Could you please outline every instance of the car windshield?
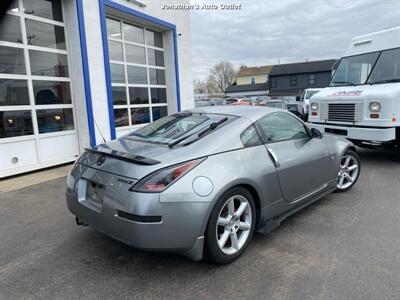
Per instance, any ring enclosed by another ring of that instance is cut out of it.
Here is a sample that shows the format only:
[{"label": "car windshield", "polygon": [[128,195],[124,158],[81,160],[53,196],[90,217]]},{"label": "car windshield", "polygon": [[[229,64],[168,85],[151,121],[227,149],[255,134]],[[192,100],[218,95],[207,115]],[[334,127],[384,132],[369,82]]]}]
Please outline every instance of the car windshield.
[{"label": "car windshield", "polygon": [[268,107],[277,108],[283,108],[283,102],[279,101],[276,101],[272,102],[266,102],[266,106]]},{"label": "car windshield", "polygon": [[[129,139],[149,142],[156,143],[167,144],[179,138],[179,139],[187,137],[204,129],[212,124],[220,121],[227,117],[225,115],[184,112],[181,113],[173,114],[160,119],[137,130],[126,136]],[[228,116],[228,122],[232,121],[235,117]]]},{"label": "car windshield", "polygon": [[334,74],[331,79],[330,86],[338,86],[349,85],[364,84],[368,78],[369,75],[379,55],[379,52],[373,52],[375,53],[370,53],[353,56],[345,57],[341,59],[339,64]]},{"label": "car windshield", "polygon": [[369,79],[368,78],[368,83],[383,83],[393,81],[400,81],[400,48],[395,48],[397,49],[386,50],[382,52],[373,70]]}]

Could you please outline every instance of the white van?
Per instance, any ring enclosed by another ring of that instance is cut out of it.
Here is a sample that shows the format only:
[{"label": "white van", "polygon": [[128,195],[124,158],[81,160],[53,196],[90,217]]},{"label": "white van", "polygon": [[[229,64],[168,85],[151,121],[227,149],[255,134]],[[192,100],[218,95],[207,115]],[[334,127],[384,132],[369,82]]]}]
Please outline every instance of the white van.
[{"label": "white van", "polygon": [[400,147],[400,26],[385,30],[353,38],[351,43],[344,56],[340,59],[334,72],[329,86],[318,93],[311,99],[309,121],[312,127],[316,127],[321,131],[345,136],[359,146],[370,147],[386,146],[391,147]]}]

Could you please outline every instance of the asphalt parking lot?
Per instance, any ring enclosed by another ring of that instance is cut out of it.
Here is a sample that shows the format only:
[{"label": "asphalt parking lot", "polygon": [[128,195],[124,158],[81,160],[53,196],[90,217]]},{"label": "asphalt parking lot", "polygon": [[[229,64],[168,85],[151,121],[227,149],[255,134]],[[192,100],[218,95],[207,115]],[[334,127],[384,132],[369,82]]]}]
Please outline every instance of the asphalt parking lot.
[{"label": "asphalt parking lot", "polygon": [[358,183],[350,192],[330,195],[286,220],[282,226],[267,236],[256,235],[244,255],[236,262],[227,266],[219,266],[206,262],[194,263],[178,255],[141,252],[109,238],[89,227],[77,227],[72,216],[66,208],[64,197],[64,177],[15,191],[0,193],[0,299],[32,298],[105,299],[112,297],[141,299],[164,298],[212,298],[315,299],[399,299],[400,291],[400,154],[384,151],[364,151],[360,153],[364,168]]}]

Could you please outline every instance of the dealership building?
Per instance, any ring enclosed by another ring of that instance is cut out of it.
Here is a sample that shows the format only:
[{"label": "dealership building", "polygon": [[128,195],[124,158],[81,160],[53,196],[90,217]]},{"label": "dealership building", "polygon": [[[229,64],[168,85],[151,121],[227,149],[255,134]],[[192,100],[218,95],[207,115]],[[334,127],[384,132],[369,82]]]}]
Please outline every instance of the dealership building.
[{"label": "dealership building", "polygon": [[186,10],[163,10],[162,1],[108,0],[18,0],[11,5],[0,26],[0,178],[37,169],[74,161],[85,148],[117,138],[137,128],[169,114],[193,106],[193,97],[190,24],[190,12]]}]

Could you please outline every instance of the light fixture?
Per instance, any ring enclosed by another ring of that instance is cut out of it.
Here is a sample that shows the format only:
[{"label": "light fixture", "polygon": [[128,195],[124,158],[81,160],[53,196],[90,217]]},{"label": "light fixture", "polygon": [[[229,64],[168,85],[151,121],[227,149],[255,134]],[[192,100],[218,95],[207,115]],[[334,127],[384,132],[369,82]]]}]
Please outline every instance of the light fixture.
[{"label": "light fixture", "polygon": [[318,104],[314,102],[313,103],[312,102],[310,106],[312,111],[317,111],[318,109]]},{"label": "light fixture", "polygon": [[125,0],[128,2],[138,6],[142,8],[146,7],[147,6],[143,3],[136,0]]},{"label": "light fixture", "polygon": [[160,193],[162,192],[187,173],[192,169],[206,159],[204,158],[189,161],[161,169],[154,172],[148,175],[133,185],[130,189],[130,191],[138,192],[153,193]]},{"label": "light fixture", "polygon": [[381,106],[380,102],[376,102],[376,101],[374,102],[370,102],[369,105],[369,110],[372,112],[379,112],[381,110]]}]

